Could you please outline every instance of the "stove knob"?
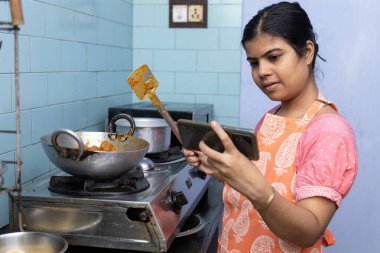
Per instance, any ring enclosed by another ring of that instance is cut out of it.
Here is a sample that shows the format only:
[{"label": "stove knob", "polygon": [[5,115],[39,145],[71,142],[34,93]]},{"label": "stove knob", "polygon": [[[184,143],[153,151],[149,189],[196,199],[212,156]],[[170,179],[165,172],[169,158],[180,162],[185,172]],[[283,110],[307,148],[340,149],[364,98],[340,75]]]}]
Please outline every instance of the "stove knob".
[{"label": "stove knob", "polygon": [[199,177],[200,178],[204,180],[205,178],[206,180],[207,174],[206,173],[202,171],[197,168],[196,171],[196,172]]},{"label": "stove knob", "polygon": [[174,211],[178,213],[180,212],[182,207],[187,204],[188,204],[188,201],[185,195],[182,191],[179,191],[169,190],[169,198],[168,196],[169,202],[172,206]]}]

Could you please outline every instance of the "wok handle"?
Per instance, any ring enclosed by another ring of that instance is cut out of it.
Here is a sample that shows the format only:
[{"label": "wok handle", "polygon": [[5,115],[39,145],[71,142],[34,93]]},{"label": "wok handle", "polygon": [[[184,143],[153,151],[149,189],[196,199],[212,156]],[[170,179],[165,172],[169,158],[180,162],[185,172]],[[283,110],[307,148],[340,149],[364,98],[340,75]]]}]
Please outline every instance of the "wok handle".
[{"label": "wok handle", "polygon": [[114,133],[116,130],[115,122],[120,119],[126,119],[130,124],[130,129],[127,135],[133,135],[136,127],[135,122],[131,116],[127,114],[117,114],[119,115],[115,115],[110,121],[108,127],[108,131],[112,133]]},{"label": "wok handle", "polygon": [[[60,129],[52,133],[51,140],[51,142],[54,148],[60,156],[66,158],[70,157],[75,160],[80,160],[80,159],[83,154],[84,150],[84,146],[83,142],[81,138],[78,134],[71,130],[67,129]],[[57,140],[59,135],[60,136],[61,135],[64,134],[68,135],[74,139],[77,142],[78,146],[78,152],[77,154],[73,154],[72,149],[66,148],[59,145]]]}]

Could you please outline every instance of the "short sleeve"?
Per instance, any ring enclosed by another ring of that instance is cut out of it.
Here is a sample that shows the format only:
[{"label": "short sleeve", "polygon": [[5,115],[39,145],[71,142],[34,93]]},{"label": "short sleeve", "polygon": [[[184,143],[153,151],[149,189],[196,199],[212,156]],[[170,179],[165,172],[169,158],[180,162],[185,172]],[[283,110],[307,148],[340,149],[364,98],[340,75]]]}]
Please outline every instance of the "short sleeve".
[{"label": "short sleeve", "polygon": [[336,114],[322,114],[313,119],[304,131],[300,140],[296,159],[297,173],[295,184],[295,195],[297,201],[302,199],[319,196],[328,198],[333,201],[339,206],[341,201],[348,193],[353,183],[357,173],[358,167],[358,159],[354,133],[349,123],[340,116]]}]

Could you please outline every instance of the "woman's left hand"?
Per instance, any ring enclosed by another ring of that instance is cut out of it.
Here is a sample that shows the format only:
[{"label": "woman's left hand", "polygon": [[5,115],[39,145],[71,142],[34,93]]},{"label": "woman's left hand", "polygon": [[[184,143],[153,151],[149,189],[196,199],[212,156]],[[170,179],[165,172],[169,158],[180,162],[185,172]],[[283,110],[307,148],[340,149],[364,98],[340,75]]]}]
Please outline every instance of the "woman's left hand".
[{"label": "woman's left hand", "polygon": [[209,165],[205,169],[200,166],[200,169],[206,173],[215,177],[219,180],[227,183],[232,187],[244,194],[253,193],[257,196],[261,196],[258,191],[260,191],[269,187],[263,187],[264,185],[268,186],[267,182],[261,173],[251,160],[247,158],[241,153],[237,149],[228,135],[218,123],[212,120],[211,125],[213,130],[217,135],[221,141],[225,149],[223,153],[216,151],[209,147],[201,140],[199,147],[201,151],[199,157],[201,164],[205,164]]}]

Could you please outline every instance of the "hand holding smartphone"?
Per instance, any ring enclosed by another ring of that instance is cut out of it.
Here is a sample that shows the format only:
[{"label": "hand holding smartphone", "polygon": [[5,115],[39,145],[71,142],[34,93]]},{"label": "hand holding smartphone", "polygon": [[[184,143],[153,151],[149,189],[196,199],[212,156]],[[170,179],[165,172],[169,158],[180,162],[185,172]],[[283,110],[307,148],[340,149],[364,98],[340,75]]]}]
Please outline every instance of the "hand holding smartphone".
[{"label": "hand holding smartphone", "polygon": [[[222,143],[217,135],[212,129],[210,123],[194,121],[192,120],[180,119],[176,122],[178,127],[180,136],[182,140],[182,144],[184,148],[192,150],[199,150],[199,142],[203,141],[211,148],[219,152],[224,152],[224,147]],[[221,126],[226,132],[229,136],[236,147],[240,152],[248,158],[252,160],[258,160],[259,154],[256,136],[254,132],[248,129],[226,126]]]}]

